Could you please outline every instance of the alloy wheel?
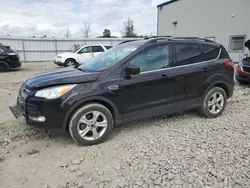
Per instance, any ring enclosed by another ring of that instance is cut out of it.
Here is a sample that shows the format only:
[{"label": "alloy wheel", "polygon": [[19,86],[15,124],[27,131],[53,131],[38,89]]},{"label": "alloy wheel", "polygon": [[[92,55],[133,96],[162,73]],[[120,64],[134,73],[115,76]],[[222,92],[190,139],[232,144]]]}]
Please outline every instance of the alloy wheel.
[{"label": "alloy wheel", "polygon": [[77,126],[77,130],[79,135],[84,139],[89,141],[98,139],[99,138],[104,134],[107,129],[108,123],[107,118],[102,112],[98,111],[92,111],[85,113],[79,120]]},{"label": "alloy wheel", "polygon": [[218,92],[217,92],[213,94],[212,94],[209,99],[208,102],[208,110],[211,112],[209,113],[216,114],[220,113],[224,106],[225,100],[222,94]]}]

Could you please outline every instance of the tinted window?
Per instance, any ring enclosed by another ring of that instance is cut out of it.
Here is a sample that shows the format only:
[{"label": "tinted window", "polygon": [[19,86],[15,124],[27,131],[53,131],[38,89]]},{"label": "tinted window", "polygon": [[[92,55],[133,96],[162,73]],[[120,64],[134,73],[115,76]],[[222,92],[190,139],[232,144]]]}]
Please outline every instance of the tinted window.
[{"label": "tinted window", "polygon": [[112,46],[105,46],[106,49],[108,49],[112,48]]},{"label": "tinted window", "polygon": [[198,45],[194,44],[176,44],[176,55],[177,63],[176,61],[175,66],[179,66],[191,64],[195,63],[202,62],[202,55],[199,49]]},{"label": "tinted window", "polygon": [[221,51],[220,58],[226,58],[230,59],[230,57],[228,53],[224,47],[222,45],[221,47]]},{"label": "tinted window", "polygon": [[92,47],[93,51],[94,52],[103,52],[105,50],[100,46],[94,46]]},{"label": "tinted window", "polygon": [[160,46],[150,47],[149,49],[145,50],[141,53],[135,57],[130,61],[130,64],[140,67],[141,72],[163,69],[168,67],[169,65],[169,49],[168,45],[163,45],[165,46]]},{"label": "tinted window", "polygon": [[220,48],[215,46],[209,45],[207,45],[203,44],[205,45],[200,45],[200,49],[203,54],[203,61],[205,61],[212,60],[217,58],[219,54]]}]

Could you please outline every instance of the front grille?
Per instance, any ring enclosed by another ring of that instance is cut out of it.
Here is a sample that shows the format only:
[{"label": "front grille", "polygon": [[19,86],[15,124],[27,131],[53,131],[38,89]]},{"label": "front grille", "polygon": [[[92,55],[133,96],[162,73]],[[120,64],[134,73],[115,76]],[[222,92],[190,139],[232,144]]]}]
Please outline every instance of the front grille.
[{"label": "front grille", "polygon": [[246,72],[250,73],[250,67],[248,66],[242,66],[243,71]]},{"label": "front grille", "polygon": [[37,117],[41,116],[41,115],[37,108],[35,108],[37,107],[31,104],[27,103],[26,102],[25,109],[26,107],[26,112],[28,116]]},{"label": "front grille", "polygon": [[25,83],[21,86],[17,100],[17,103],[20,108],[24,110],[26,108],[26,104],[24,103],[26,103],[26,99],[31,95],[33,95],[33,92]]}]

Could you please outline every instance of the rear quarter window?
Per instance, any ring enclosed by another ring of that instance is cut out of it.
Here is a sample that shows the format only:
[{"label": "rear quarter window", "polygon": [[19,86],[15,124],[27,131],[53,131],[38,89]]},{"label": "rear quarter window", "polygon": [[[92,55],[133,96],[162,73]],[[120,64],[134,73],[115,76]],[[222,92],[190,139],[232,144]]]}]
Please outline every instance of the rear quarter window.
[{"label": "rear quarter window", "polygon": [[105,46],[106,49],[108,49],[112,48],[112,46]]},{"label": "rear quarter window", "polygon": [[216,59],[218,57],[220,50],[220,48],[216,46],[203,44],[201,46],[200,44],[200,49],[203,54],[203,61],[207,61]]},{"label": "rear quarter window", "polygon": [[230,59],[230,57],[226,49],[224,48],[226,47],[221,46],[221,52],[220,57],[221,59],[225,58]]}]

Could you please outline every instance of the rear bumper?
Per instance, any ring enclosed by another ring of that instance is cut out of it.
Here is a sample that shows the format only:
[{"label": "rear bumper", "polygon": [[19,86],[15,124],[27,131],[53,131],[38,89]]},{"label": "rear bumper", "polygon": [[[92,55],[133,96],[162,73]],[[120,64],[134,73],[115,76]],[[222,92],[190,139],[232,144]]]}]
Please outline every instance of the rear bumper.
[{"label": "rear bumper", "polygon": [[21,62],[19,61],[12,61],[10,64],[10,68],[17,68],[21,66]]}]

